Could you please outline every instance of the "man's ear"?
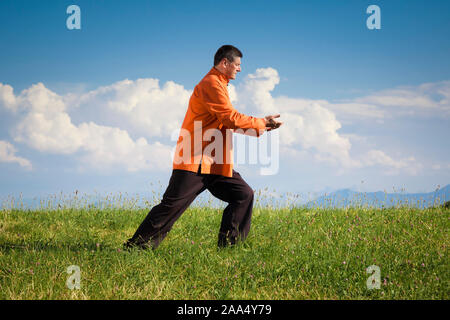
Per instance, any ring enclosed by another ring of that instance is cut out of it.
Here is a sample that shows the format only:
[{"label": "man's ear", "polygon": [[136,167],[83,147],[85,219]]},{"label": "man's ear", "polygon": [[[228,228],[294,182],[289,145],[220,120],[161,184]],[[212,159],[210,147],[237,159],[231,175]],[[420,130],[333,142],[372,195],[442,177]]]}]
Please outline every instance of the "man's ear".
[{"label": "man's ear", "polygon": [[227,58],[223,58],[221,62],[221,65],[222,63],[225,68],[229,63],[230,63]]}]

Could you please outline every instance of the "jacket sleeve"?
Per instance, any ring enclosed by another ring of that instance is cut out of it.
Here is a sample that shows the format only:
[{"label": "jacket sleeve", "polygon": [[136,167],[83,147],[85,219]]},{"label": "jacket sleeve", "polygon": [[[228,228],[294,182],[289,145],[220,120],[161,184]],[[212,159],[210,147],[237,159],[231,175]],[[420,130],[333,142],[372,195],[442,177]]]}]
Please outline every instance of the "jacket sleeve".
[{"label": "jacket sleeve", "polygon": [[[265,131],[265,118],[257,118],[239,113],[231,104],[227,90],[219,81],[212,81],[207,83],[200,89],[203,101],[208,112],[216,117],[222,125],[236,132],[241,133],[258,136]],[[255,131],[255,135],[251,133]],[[236,130],[241,129],[243,130]],[[247,130],[252,129],[254,130]]]}]

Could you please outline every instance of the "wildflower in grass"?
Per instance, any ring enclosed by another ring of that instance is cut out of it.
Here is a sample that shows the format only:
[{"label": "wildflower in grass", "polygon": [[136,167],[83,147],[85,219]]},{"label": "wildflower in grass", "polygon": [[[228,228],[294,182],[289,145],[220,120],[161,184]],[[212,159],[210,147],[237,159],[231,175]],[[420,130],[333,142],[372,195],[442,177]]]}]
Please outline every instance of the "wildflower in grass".
[{"label": "wildflower in grass", "polygon": [[346,261],[343,261],[344,266],[346,263]]}]

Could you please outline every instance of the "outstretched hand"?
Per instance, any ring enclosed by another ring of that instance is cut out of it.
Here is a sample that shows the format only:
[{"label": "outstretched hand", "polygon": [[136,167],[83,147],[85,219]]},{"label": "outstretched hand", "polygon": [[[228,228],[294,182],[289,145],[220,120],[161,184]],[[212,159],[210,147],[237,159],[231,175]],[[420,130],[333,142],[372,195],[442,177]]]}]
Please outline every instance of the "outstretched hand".
[{"label": "outstretched hand", "polygon": [[271,130],[279,128],[283,123],[284,122],[280,122],[273,119],[281,117],[280,116],[280,114],[277,115],[270,115],[265,117],[266,123],[266,129],[267,131],[271,131]]}]

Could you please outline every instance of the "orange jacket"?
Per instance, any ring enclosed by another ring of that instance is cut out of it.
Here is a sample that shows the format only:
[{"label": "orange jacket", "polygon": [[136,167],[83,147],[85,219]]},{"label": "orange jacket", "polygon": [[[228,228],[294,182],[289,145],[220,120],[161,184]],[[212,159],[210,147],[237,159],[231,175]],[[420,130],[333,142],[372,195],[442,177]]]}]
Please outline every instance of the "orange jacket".
[{"label": "orange jacket", "polygon": [[232,105],[228,93],[227,86],[229,81],[228,77],[213,67],[196,86],[190,98],[188,108],[180,132],[173,161],[173,169],[178,169],[197,172],[201,162],[201,173],[208,174],[215,174],[232,177],[233,157],[232,130],[240,129],[244,130],[239,132],[259,137],[265,130],[265,119],[245,115],[238,112]]}]

